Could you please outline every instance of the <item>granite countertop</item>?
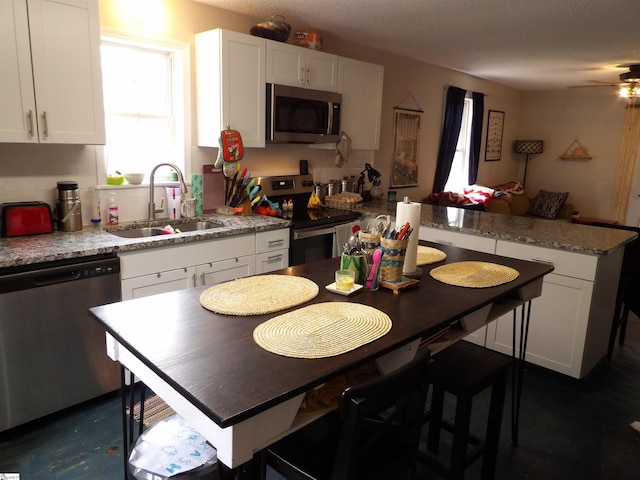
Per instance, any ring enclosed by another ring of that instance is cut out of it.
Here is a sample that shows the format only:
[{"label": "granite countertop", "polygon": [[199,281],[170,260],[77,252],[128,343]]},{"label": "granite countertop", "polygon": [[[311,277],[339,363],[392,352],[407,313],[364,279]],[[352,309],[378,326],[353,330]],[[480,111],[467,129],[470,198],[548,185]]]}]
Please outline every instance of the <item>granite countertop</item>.
[{"label": "granite countertop", "polygon": [[[81,232],[56,232],[52,234],[0,239],[0,268],[109,253],[119,253],[251,233],[290,227],[291,221],[258,215],[246,216],[227,216],[215,214],[189,219],[193,221],[213,221],[222,223],[220,227],[199,231],[134,239],[123,238],[110,234],[102,228],[85,227]],[[628,231],[529,217],[513,216],[423,204],[421,208],[421,226],[436,228],[474,235],[591,255],[606,255],[635,238],[636,234]],[[359,204],[355,210],[365,215],[374,216],[381,214],[395,216],[397,205],[378,202]],[[125,223],[117,228],[123,229],[149,225],[147,221]],[[165,219],[154,223],[161,226],[170,222]]]},{"label": "granite countertop", "polygon": [[[220,227],[205,230],[168,235],[163,235],[140,238],[122,238],[107,232],[104,228],[84,227],[82,231],[72,232],[56,232],[50,234],[0,239],[0,269],[2,268],[110,253],[118,253],[219,238],[284,228],[289,228],[291,221],[258,215],[244,216],[229,216],[213,214],[189,219],[188,221],[212,221],[221,223]],[[124,229],[150,226],[148,221],[128,222],[113,228]],[[165,219],[154,222],[153,226],[162,226],[169,224],[179,227],[179,221],[173,222]]]},{"label": "granite countertop", "polygon": [[[593,255],[606,255],[635,238],[634,232],[610,228],[605,228],[526,216],[515,216],[470,210],[452,207],[445,207],[423,204],[421,208],[421,226],[436,228],[520,243]],[[360,205],[356,210],[369,215],[387,214],[395,217],[396,204],[370,202]]]}]

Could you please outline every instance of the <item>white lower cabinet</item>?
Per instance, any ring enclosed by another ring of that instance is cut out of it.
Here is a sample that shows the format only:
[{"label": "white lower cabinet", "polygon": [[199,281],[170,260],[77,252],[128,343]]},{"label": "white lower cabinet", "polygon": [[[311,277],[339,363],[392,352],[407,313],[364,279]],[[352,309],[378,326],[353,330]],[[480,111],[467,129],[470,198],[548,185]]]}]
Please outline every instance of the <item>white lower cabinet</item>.
[{"label": "white lower cabinet", "polygon": [[255,274],[255,233],[207,241],[188,243],[132,252],[120,253],[121,272],[122,299],[127,300],[202,285],[209,285]]},{"label": "white lower cabinet", "polygon": [[256,244],[255,273],[260,274],[285,268],[289,266],[289,254],[290,238],[289,229],[281,229],[256,233]]},{"label": "white lower cabinet", "polygon": [[236,257],[229,259],[196,266],[196,274],[198,285],[211,285],[249,276],[255,274],[255,264],[254,255],[248,256]]},{"label": "white lower cabinet", "polygon": [[203,285],[212,285],[223,282],[288,267],[289,237],[289,229],[285,228],[200,242],[196,242],[125,253],[120,254],[121,272],[122,300],[126,300]]},{"label": "white lower cabinet", "polygon": [[190,267],[167,271],[163,271],[151,274],[127,279],[123,279],[121,283],[123,300],[135,299],[157,294],[165,293],[177,290],[189,288],[195,286],[196,267]]},{"label": "white lower cabinet", "polygon": [[[526,361],[579,379],[583,352],[587,330],[587,323],[593,288],[593,282],[549,273],[544,279],[541,296],[532,301],[532,309],[526,351]],[[490,323],[487,327],[486,347],[507,354],[512,354],[513,322],[513,314],[509,313]],[[517,310],[516,345],[520,345],[520,310]]]},{"label": "white lower cabinet", "polygon": [[[550,263],[554,265],[554,272],[544,277],[541,296],[533,300],[526,351],[526,361],[575,378],[584,378],[606,353],[616,294],[623,249],[619,249],[607,255],[597,256],[498,240],[496,254],[526,260]],[[508,314],[487,325],[486,346],[497,351],[512,353],[513,314]],[[519,346],[519,329],[516,342]]]},{"label": "white lower cabinet", "polygon": [[[495,239],[431,227],[420,227],[419,239],[529,261],[548,263],[554,265],[554,271],[543,278],[541,295],[533,300],[526,349],[526,361],[575,378],[584,378],[606,354],[623,251],[622,247],[606,255],[599,256]],[[506,354],[512,354],[513,336],[513,313],[508,313],[466,336],[466,340]],[[520,344],[520,326],[521,309],[517,309],[516,346]]]}]

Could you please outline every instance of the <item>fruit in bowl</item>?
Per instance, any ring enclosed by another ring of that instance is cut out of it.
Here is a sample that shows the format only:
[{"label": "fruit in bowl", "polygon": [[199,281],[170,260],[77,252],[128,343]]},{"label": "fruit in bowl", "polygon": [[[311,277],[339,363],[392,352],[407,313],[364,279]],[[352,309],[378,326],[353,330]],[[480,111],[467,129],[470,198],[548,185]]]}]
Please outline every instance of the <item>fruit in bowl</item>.
[{"label": "fruit in bowl", "polygon": [[124,177],[129,184],[137,185],[141,184],[144,179],[145,174],[143,173],[125,173]]}]

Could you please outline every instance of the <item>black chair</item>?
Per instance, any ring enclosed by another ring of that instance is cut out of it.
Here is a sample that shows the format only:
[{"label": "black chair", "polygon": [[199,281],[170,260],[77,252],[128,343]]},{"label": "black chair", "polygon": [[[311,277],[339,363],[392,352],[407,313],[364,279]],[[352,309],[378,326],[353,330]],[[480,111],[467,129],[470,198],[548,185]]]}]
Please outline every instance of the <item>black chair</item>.
[{"label": "black chair", "polygon": [[421,424],[428,386],[429,353],[425,351],[418,354],[415,359],[396,370],[368,383],[348,388],[340,395],[339,410],[286,437],[263,451],[263,461],[287,479],[312,480],[397,479],[414,477]]},{"label": "black chair", "polygon": [[631,226],[593,222],[592,226],[631,231],[638,233],[638,237],[625,245],[612,323],[609,339],[607,354],[607,358],[610,360],[612,356],[616,338],[619,330],[619,335],[618,339],[619,345],[624,345],[629,312],[640,316],[640,301],[638,293],[640,293],[640,228]]},{"label": "black chair", "polygon": [[[428,429],[426,450],[419,453],[419,461],[438,473],[443,477],[449,479],[462,479],[466,468],[481,457],[483,458],[481,479],[486,480],[494,478],[506,387],[512,358],[465,341],[459,341],[434,355],[431,372],[433,391],[430,409],[424,416],[424,422],[429,422]],[[474,396],[491,387],[490,403],[484,438],[472,434],[471,429],[472,409]],[[444,405],[445,393],[455,396],[456,401],[454,422],[450,422],[444,419]],[[441,451],[441,431],[452,433],[452,439],[450,451],[448,458]]]}]

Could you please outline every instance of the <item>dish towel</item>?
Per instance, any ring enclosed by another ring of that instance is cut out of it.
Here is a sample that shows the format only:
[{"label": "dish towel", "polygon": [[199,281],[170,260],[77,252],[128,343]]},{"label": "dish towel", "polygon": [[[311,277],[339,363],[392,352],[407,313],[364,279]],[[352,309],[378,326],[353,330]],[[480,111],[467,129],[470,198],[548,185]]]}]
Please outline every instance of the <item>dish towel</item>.
[{"label": "dish towel", "polygon": [[356,225],[358,225],[358,222],[352,222],[348,223],[335,226],[335,230],[333,252],[332,257],[340,257],[343,252],[343,246],[348,242],[350,238],[353,234],[352,228]]}]

